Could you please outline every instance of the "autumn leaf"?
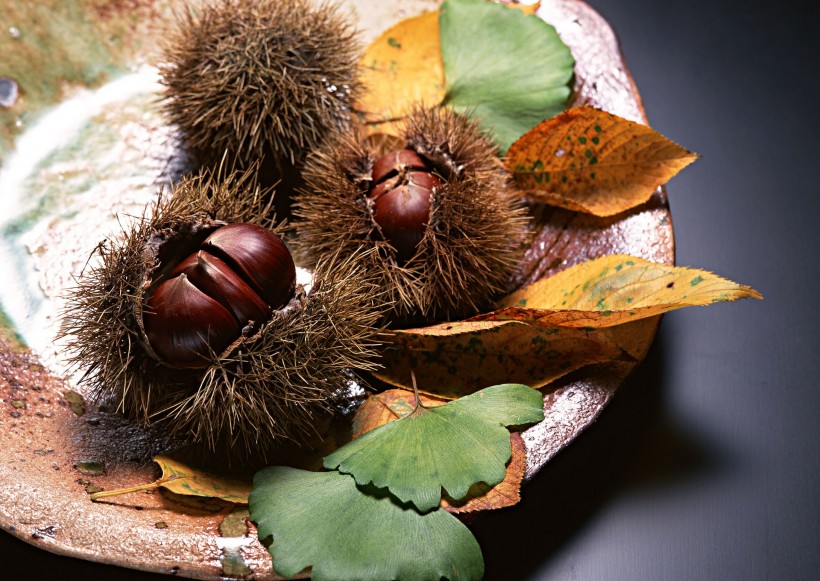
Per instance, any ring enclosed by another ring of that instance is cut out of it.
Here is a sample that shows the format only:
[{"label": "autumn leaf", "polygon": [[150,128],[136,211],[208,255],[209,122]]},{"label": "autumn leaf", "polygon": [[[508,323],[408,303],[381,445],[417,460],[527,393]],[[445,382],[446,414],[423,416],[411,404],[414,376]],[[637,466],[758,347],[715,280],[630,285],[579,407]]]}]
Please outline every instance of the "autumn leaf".
[{"label": "autumn leaf", "polygon": [[541,122],[565,109],[571,92],[569,85],[573,74],[574,60],[568,48],[561,40],[554,28],[536,16],[492,2],[449,0],[442,5],[440,22],[441,50],[446,78],[444,104],[460,112],[469,112],[478,119],[483,129],[491,133],[503,154],[518,138]]},{"label": "autumn leaf", "polygon": [[386,488],[403,503],[412,502],[422,513],[439,506],[443,488],[449,496],[457,500],[465,497],[472,485],[482,481],[492,487],[504,479],[511,452],[509,433],[505,426],[528,424],[543,420],[543,400],[540,392],[519,384],[498,385],[434,408],[419,406],[409,415],[368,432],[324,458],[325,467],[353,475],[358,484]]},{"label": "autumn leaf", "polygon": [[115,490],[94,493],[89,497],[94,501],[123,494],[156,489],[161,487],[180,495],[216,498],[238,504],[247,504],[252,483],[233,478],[209,473],[198,469],[193,468],[180,461],[167,456],[158,456],[153,459],[162,470],[162,476],[157,480],[148,484]]},{"label": "autumn leaf", "polygon": [[570,327],[611,327],[685,307],[700,306],[746,298],[762,298],[758,292],[750,287],[736,283],[704,270],[664,265],[627,255],[610,255],[577,265],[511,294],[500,302],[501,309],[473,318],[477,320],[509,319]]},{"label": "autumn leaf", "polygon": [[591,107],[584,106],[571,109],[538,125],[515,142],[508,151],[505,166],[513,175],[516,186],[534,201],[601,216],[612,216],[646,202],[657,188],[697,159],[697,155],[688,151],[648,127]]},{"label": "autumn leaf", "polygon": [[[371,396],[358,408],[352,422],[352,435],[354,439],[375,428],[408,415],[413,412],[416,406],[414,393],[404,389],[391,389]],[[445,404],[447,400],[433,397],[423,394],[418,394],[423,406],[430,408]]]},{"label": "autumn leaf", "polygon": [[446,496],[441,500],[441,507],[449,512],[456,514],[498,509],[514,505],[520,501],[520,488],[524,477],[526,466],[526,447],[523,439],[519,433],[511,433],[510,437],[512,452],[512,457],[506,468],[506,475],[500,483],[491,487],[484,483],[478,483],[472,486],[465,497],[458,501]]},{"label": "autumn leaf", "polygon": [[354,109],[364,115],[364,121],[377,126],[377,130],[384,133],[397,133],[397,127],[394,121],[402,119],[411,106],[421,103],[431,106],[440,105],[444,96],[444,75],[439,38],[439,12],[431,12],[403,20],[385,32],[366,48],[360,60],[361,80],[366,90],[359,100],[354,104]]},{"label": "autumn leaf", "polygon": [[484,570],[480,548],[469,530],[453,516],[442,510],[435,510],[423,515],[408,507],[398,506],[392,497],[371,488],[359,488],[352,477],[336,472],[311,472],[283,467],[269,467],[256,474],[249,504],[251,518],[257,525],[259,538],[272,555],[275,573],[290,578],[310,566],[313,581],[348,579],[364,581],[391,579],[414,581],[446,578],[452,581],[480,580]]},{"label": "autumn leaf", "polygon": [[512,382],[541,387],[573,371],[589,365],[629,357],[608,333],[582,328],[576,329],[545,324],[535,320],[528,322],[509,320],[488,320],[445,323],[422,328],[391,331],[387,336],[390,348],[383,350],[381,361],[383,368],[375,373],[378,378],[394,386],[411,388],[411,372],[415,374],[422,391],[444,398],[457,398],[492,384]]}]

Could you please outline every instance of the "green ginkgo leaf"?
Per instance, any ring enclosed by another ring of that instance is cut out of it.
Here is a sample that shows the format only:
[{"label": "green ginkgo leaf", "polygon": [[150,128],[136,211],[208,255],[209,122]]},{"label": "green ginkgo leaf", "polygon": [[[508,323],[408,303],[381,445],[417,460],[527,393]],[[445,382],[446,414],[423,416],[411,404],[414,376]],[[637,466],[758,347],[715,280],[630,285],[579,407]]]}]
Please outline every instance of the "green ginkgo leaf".
[{"label": "green ginkgo leaf", "polygon": [[251,518],[257,524],[259,539],[268,546],[276,573],[289,578],[312,566],[311,577],[316,581],[334,579],[423,581],[445,577],[452,581],[481,579],[483,575],[483,559],[477,541],[463,524],[447,512],[438,510],[422,515],[411,508],[399,506],[390,495],[358,487],[352,477],[335,472],[311,472],[285,467],[270,467],[257,472],[249,502]]},{"label": "green ginkgo leaf", "polygon": [[469,0],[449,0],[442,5],[440,17],[440,36],[446,83],[444,104],[460,111],[472,111],[483,127],[493,135],[503,154],[516,140],[543,120],[552,117],[566,108],[571,91],[569,85],[573,75],[574,61],[569,49],[560,38],[554,28],[536,16],[492,2]]},{"label": "green ginkgo leaf", "polygon": [[418,407],[407,416],[379,427],[350,442],[324,459],[325,467],[352,474],[360,485],[372,484],[380,488],[388,488],[391,494],[405,503],[413,503],[422,513],[439,506],[443,488],[455,500],[464,498],[472,485],[482,481],[492,487],[503,480],[511,453],[509,432],[505,426],[529,424],[543,419],[543,401],[540,392],[521,384],[505,384],[491,387],[435,408]]}]

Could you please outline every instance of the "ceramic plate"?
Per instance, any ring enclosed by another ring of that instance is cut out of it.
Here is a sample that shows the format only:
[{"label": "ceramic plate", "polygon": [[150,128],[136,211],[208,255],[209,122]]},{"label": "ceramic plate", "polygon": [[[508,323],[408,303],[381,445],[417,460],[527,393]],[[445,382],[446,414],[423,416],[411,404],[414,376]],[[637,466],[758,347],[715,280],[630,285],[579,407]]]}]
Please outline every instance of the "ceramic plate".
[{"label": "ceramic plate", "polygon": [[[107,410],[64,396],[69,390],[84,395],[84,386],[64,368],[54,336],[59,324],[60,297],[98,242],[121,229],[120,223],[138,215],[180,163],[172,131],[163,122],[156,105],[158,87],[153,50],[170,8],[162,1],[111,2],[47,0],[37,4],[0,0],[0,9],[11,25],[0,41],[0,125],[3,162],[0,171],[3,211],[0,221],[0,263],[4,269],[1,302],[7,323],[18,330],[0,341],[0,527],[26,541],[56,553],[133,568],[209,580],[252,575],[258,579],[274,578],[268,553],[259,543],[244,511],[218,502],[196,502],[160,493],[135,495],[92,504],[88,491],[148,483],[158,476],[151,458],[168,447],[161,435],[136,429]],[[672,228],[664,191],[658,191],[646,205],[610,219],[599,219],[550,208],[538,209],[536,231],[518,280],[523,285],[602,254],[627,253],[665,264],[673,261]],[[574,103],[595,105],[629,119],[646,122],[643,109],[610,27],[590,7],[576,0],[544,0],[538,15],[554,25],[577,59]],[[545,390],[545,420],[523,433],[528,452],[528,479],[596,418],[636,363],[622,363],[586,368]],[[436,7],[435,1],[345,1],[368,42],[401,18]],[[657,318],[628,325],[636,361],[643,359],[656,331]]]}]

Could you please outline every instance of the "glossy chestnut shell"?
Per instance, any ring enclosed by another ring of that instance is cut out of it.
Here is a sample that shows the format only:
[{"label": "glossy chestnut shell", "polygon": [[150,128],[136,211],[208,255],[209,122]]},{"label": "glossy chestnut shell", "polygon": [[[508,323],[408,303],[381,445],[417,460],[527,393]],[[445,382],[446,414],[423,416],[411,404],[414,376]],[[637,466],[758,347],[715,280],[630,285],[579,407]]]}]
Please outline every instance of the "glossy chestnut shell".
[{"label": "glossy chestnut shell", "polygon": [[284,242],[271,231],[253,224],[230,224],[216,229],[191,254],[186,257],[148,294],[143,311],[143,324],[149,345],[160,360],[173,366],[189,368],[205,368],[211,359],[225,350],[241,336],[252,333],[272,317],[272,312],[285,306],[293,296],[295,288],[295,264]]},{"label": "glossy chestnut shell", "polygon": [[389,153],[381,157],[374,163],[372,173],[373,186],[368,195],[372,204],[371,208],[373,219],[380,229],[383,236],[396,250],[396,258],[399,263],[404,263],[415,255],[417,247],[424,236],[429,219],[433,195],[433,189],[441,185],[439,178],[431,172],[430,164],[412,149],[401,149]]}]

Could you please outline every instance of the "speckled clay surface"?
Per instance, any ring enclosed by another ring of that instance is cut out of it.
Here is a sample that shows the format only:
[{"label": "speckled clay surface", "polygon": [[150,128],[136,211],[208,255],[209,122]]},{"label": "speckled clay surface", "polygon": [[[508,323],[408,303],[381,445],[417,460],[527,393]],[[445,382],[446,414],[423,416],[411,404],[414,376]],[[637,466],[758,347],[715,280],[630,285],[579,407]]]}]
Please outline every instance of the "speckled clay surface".
[{"label": "speckled clay surface", "polygon": [[[243,510],[217,501],[196,502],[157,492],[118,497],[103,503],[92,503],[87,496],[94,487],[110,489],[152,481],[159,475],[150,458],[168,447],[162,435],[135,429],[113,414],[86,404],[84,409],[70,405],[63,395],[71,388],[82,392],[82,382],[73,387],[42,365],[38,356],[15,348],[6,339],[0,340],[0,471],[0,527],[26,541],[53,552],[128,567],[201,579],[220,579],[227,577],[275,579],[267,551],[259,544]],[[671,222],[664,192],[659,191],[647,204],[628,213],[604,220],[548,208],[540,209],[534,239],[517,279],[522,285],[593,257],[614,253],[629,253],[659,262],[672,263],[674,254]],[[538,15],[555,26],[576,57],[576,102],[594,105],[630,119],[646,122],[640,99],[624,64],[613,31],[590,7],[576,0],[545,0]],[[596,418],[634,365],[621,363],[588,368],[545,390],[546,420],[523,433],[529,453],[527,475],[532,475]],[[382,2],[361,0],[347,3],[364,32],[366,43],[399,18],[435,7],[435,1]],[[623,327],[638,347],[631,355],[642,360],[655,334],[657,318]],[[151,31],[150,18],[159,18],[163,10],[147,10],[142,29]],[[48,279],[68,273],[40,273]]]}]

